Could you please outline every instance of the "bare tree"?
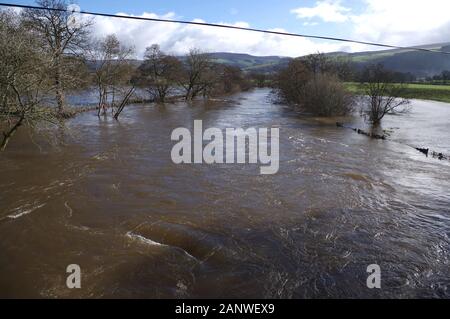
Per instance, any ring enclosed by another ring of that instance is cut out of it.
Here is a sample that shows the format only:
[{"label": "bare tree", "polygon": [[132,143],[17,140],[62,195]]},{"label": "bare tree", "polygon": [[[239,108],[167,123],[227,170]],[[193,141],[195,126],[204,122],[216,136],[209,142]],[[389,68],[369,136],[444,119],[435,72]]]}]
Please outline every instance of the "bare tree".
[{"label": "bare tree", "polygon": [[334,73],[333,63],[329,57],[322,53],[315,53],[317,54],[312,54],[300,59],[304,62],[304,63],[306,67],[314,76],[319,74],[330,73]]},{"label": "bare tree", "polygon": [[[52,67],[50,70],[52,76],[57,105],[60,113],[64,113],[65,99],[65,90],[76,87],[80,78],[74,73],[69,71],[75,69],[70,63],[74,61],[73,57],[80,57],[88,43],[88,38],[89,28],[92,24],[92,20],[84,21],[80,19],[77,23],[73,23],[73,17],[71,12],[66,11],[69,4],[66,0],[37,0],[37,4],[42,7],[49,9],[47,10],[26,9],[22,14],[30,31],[34,33],[37,37],[42,39],[42,43],[45,48],[52,56]],[[72,56],[72,59],[68,59],[67,56]]]},{"label": "bare tree", "polygon": [[334,75],[338,77],[342,80],[346,81],[352,78],[354,70],[354,66],[352,62],[347,58],[342,56],[332,56],[321,53],[315,53],[317,54],[312,54],[305,57],[301,58],[307,68],[314,76],[322,74]]},{"label": "bare tree", "polygon": [[103,111],[105,115],[109,106],[114,115],[117,98],[127,97],[130,90],[129,85],[134,69],[130,60],[134,54],[134,48],[121,44],[115,35],[107,35],[104,39],[95,41],[90,48],[88,56],[92,64],[94,83],[97,88],[99,97],[98,110],[99,117]]},{"label": "bare tree", "polygon": [[166,97],[177,87],[177,84],[181,76],[182,68],[181,62],[175,57],[167,55],[161,51],[160,46],[155,44],[146,49],[145,60],[139,68],[139,73],[136,82],[147,90],[153,99],[163,103]]},{"label": "bare tree", "polygon": [[368,120],[368,121],[374,125],[380,124],[385,115],[400,112],[404,112],[408,110],[406,106],[408,106],[410,102],[409,100],[401,97],[401,93],[404,88],[403,84],[394,83],[392,73],[384,69],[384,67],[380,64],[366,66],[361,79],[362,83],[361,84],[367,97],[369,106],[368,108],[363,105],[362,113]]},{"label": "bare tree", "polygon": [[246,88],[248,84],[244,76],[242,71],[239,67],[229,66],[224,66],[221,75],[222,89],[223,93],[227,94],[235,92],[242,90]]},{"label": "bare tree", "polygon": [[20,127],[24,125],[33,126],[43,123],[57,124],[58,120],[51,109],[42,107],[42,100],[51,88],[47,75],[51,57],[41,52],[39,43],[23,26],[18,16],[12,12],[0,11],[0,125],[3,129],[0,141],[0,150],[4,150],[7,146],[9,141]]},{"label": "bare tree", "polygon": [[278,96],[281,101],[285,103],[292,104],[301,104],[302,99],[304,94],[305,85],[312,77],[312,73],[307,67],[303,60],[299,59],[295,59],[290,62],[288,66],[280,71],[277,76],[276,83],[277,90]]},{"label": "bare tree", "polygon": [[450,72],[449,70],[445,70],[441,73],[441,77],[444,85],[448,84],[447,83],[450,79]]},{"label": "bare tree", "polygon": [[183,79],[180,83],[185,90],[185,100],[191,100],[201,94],[205,95],[211,89],[213,76],[212,69],[212,64],[209,54],[204,53],[197,49],[192,49],[189,53],[185,62],[185,70],[184,74]]}]

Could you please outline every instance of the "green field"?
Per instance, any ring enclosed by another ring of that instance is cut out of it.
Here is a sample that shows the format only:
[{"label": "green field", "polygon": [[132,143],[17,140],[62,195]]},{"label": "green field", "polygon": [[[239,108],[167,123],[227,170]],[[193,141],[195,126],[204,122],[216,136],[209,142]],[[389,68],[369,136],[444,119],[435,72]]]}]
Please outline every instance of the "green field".
[{"label": "green field", "polygon": [[[404,89],[402,93],[402,97],[412,99],[416,99],[431,100],[450,103],[450,85],[441,85],[419,84],[407,84]],[[365,94],[358,83],[352,83],[348,82],[350,83],[345,83],[346,87],[354,94]]]}]

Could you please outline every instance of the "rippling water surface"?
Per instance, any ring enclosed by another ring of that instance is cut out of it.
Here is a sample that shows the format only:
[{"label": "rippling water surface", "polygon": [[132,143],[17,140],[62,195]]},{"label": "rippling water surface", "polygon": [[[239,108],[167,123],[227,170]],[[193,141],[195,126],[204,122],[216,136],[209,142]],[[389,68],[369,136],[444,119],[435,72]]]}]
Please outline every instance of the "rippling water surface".
[{"label": "rippling water surface", "polygon": [[[386,117],[383,127],[391,133],[390,141],[371,140],[348,130],[336,127],[335,122],[341,120],[358,127],[363,125],[357,117],[346,119],[322,119],[300,118],[282,106],[271,103],[268,89],[232,96],[228,101],[202,102],[161,106],[139,105],[127,107],[120,122],[96,117],[95,112],[83,114],[69,123],[70,135],[65,135],[65,144],[57,148],[35,141],[40,147],[33,144],[24,132],[19,133],[6,153],[0,155],[0,297],[15,297],[212,298],[219,297],[252,298],[277,298],[450,297],[450,162],[427,158],[407,145],[429,148],[450,154],[450,104],[414,100],[412,110],[408,115]],[[203,120],[204,127],[280,127],[280,172],[272,177],[259,175],[259,165],[174,165],[170,159],[172,130],[179,127],[192,128],[195,119]],[[82,289],[74,291],[66,289],[66,266],[79,263],[82,270]],[[366,287],[367,267],[371,264],[380,264],[382,271],[382,290],[370,290]]]}]

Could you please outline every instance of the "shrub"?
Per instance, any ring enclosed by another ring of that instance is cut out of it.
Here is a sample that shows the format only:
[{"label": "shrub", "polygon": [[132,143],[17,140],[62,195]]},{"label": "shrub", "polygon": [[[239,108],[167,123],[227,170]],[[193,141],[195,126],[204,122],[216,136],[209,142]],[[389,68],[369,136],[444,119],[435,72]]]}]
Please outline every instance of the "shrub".
[{"label": "shrub", "polygon": [[308,81],[304,87],[302,99],[301,108],[307,112],[317,116],[342,116],[351,113],[354,109],[354,97],[347,91],[343,85],[335,75],[323,74],[319,74]]},{"label": "shrub", "polygon": [[277,80],[277,94],[280,101],[289,104],[294,105],[301,110],[317,116],[339,116],[348,114],[353,111],[354,101],[352,96],[344,87],[337,74],[324,72],[321,68],[315,68],[314,72],[309,65],[302,59],[296,59],[291,61],[287,68],[279,72]]}]

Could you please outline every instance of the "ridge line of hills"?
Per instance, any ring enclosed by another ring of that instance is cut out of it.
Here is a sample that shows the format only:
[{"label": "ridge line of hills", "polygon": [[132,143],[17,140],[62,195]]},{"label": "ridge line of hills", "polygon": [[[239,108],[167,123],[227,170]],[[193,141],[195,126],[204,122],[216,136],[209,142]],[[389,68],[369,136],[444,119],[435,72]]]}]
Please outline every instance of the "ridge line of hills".
[{"label": "ridge line of hills", "polygon": [[[339,52],[326,53],[328,56],[345,58],[354,63],[357,68],[363,68],[365,65],[373,63],[381,63],[388,69],[398,72],[407,73],[411,73],[419,78],[423,78],[439,74],[446,70],[450,70],[450,56],[446,54],[425,52],[407,49],[391,49],[393,50],[369,51],[353,53]],[[254,56],[249,54],[220,52],[215,52],[210,54],[215,62],[239,67],[245,71],[251,72],[268,73],[274,72],[287,65],[292,58],[280,56]],[[450,42],[419,46],[423,48],[446,51],[450,51]]]},{"label": "ridge line of hills", "polygon": [[[392,71],[404,73],[410,73],[419,79],[429,77],[440,74],[444,71],[450,70],[450,55],[412,50],[410,49],[392,49],[390,50],[372,51],[358,52],[354,53],[338,52],[326,53],[331,57],[337,57],[347,59],[354,64],[357,69],[361,69],[368,64],[379,63],[383,64],[386,68]],[[244,53],[216,52],[210,53],[213,62],[238,67],[247,72],[264,73],[268,74],[273,73],[288,65],[293,58],[281,56],[257,56]],[[419,46],[423,48],[446,51],[450,51],[450,42]],[[142,60],[135,60],[135,64],[140,64]]]}]

